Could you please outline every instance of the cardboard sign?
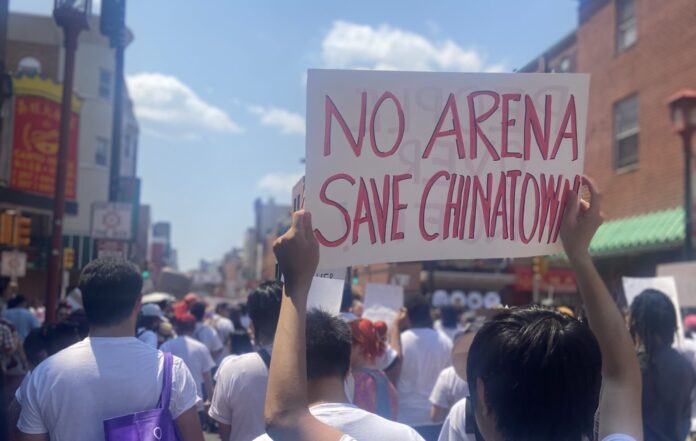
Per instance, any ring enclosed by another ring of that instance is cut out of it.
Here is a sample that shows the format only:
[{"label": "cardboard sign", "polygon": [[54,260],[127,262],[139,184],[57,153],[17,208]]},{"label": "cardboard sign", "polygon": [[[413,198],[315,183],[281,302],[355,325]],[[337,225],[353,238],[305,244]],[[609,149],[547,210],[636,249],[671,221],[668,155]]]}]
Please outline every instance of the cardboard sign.
[{"label": "cardboard sign", "polygon": [[363,317],[372,321],[385,321],[389,327],[396,317],[397,313],[404,305],[404,286],[368,283],[365,288],[364,308]]},{"label": "cardboard sign", "polygon": [[666,277],[655,277],[641,278],[623,277],[622,280],[625,294],[628,306],[630,307],[637,296],[645,290],[652,289],[660,291],[667,295],[672,302],[676,310],[677,318],[678,333],[675,340],[680,347],[684,333],[683,330],[683,324],[680,304],[674,277],[668,276]]},{"label": "cardboard sign", "polygon": [[314,277],[309,291],[307,303],[307,309],[317,308],[336,316],[339,315],[344,285],[344,280],[336,278]]},{"label": "cardboard sign", "polygon": [[445,259],[519,257],[556,253],[561,250],[558,237],[567,191],[579,188],[583,169],[589,76],[580,74],[483,74],[310,70],[308,76],[305,206],[312,213],[316,236],[321,245],[320,268],[372,263]]}]

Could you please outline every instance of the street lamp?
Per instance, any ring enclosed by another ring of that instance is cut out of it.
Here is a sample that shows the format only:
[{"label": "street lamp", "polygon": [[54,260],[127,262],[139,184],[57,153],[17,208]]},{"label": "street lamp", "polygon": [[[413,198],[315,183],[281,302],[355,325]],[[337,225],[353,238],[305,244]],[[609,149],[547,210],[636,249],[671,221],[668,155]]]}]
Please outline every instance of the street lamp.
[{"label": "street lamp", "polygon": [[692,256],[692,193],[691,179],[692,157],[692,150],[691,141],[693,133],[696,131],[696,90],[692,89],[683,89],[669,97],[668,102],[674,131],[682,137],[684,153],[684,193],[685,227],[684,256],[686,260],[691,260]]},{"label": "street lamp", "polygon": [[52,236],[49,254],[49,261],[46,297],[46,315],[48,323],[54,323],[56,319],[56,305],[62,277],[61,267],[63,242],[62,231],[65,203],[65,198],[67,167],[67,155],[70,138],[71,102],[73,92],[75,57],[79,33],[84,30],[89,29],[89,17],[91,13],[91,0],[55,0],[53,14],[56,24],[62,28],[64,33],[65,59],[63,81],[60,122],[59,145],[57,156],[55,191],[53,201],[53,221]]}]

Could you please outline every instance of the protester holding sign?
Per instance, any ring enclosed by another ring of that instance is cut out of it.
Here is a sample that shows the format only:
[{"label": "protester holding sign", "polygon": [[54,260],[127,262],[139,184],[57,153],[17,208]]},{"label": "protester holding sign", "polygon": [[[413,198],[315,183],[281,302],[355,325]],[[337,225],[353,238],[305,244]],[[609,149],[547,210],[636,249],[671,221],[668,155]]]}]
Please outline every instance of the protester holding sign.
[{"label": "protester holding sign", "polygon": [[[602,222],[600,210],[601,196],[587,180],[592,205],[580,200],[577,193],[570,192],[561,230],[564,248],[575,271],[592,333],[573,318],[550,311],[522,309],[509,311],[495,317],[479,331],[471,348],[468,370],[477,421],[484,439],[566,439],[580,439],[583,434],[591,436],[595,411],[599,408],[599,437],[605,441],[642,440],[641,397],[640,370],[625,323],[592,262],[588,252],[589,243]],[[267,429],[279,438],[301,441],[347,440],[345,435],[313,418],[307,409],[304,325],[306,297],[318,259],[318,245],[312,233],[311,216],[301,212],[294,215],[292,228],[276,242],[275,251],[288,283],[282,307],[276,343],[277,350],[271,369],[266,407]],[[492,352],[506,357],[503,365],[493,356]],[[563,369],[570,355],[576,361]],[[511,381],[520,386],[519,390],[508,387]],[[488,362],[495,369],[485,371]],[[604,390],[599,398],[599,382]],[[529,354],[526,360],[518,354]]]}]

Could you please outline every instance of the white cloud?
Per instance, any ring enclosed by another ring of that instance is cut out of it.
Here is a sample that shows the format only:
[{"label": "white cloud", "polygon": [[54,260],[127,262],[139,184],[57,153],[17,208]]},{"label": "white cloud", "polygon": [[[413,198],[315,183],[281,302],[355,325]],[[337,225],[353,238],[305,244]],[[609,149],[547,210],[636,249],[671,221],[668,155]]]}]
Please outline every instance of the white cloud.
[{"label": "white cloud", "polygon": [[257,184],[257,188],[266,194],[282,201],[289,201],[291,198],[293,185],[294,186],[304,174],[300,173],[271,173],[264,175]]},{"label": "white cloud", "polygon": [[273,107],[268,107],[252,105],[248,107],[249,112],[258,116],[261,124],[267,126],[275,127],[279,128],[282,134],[305,134],[305,120],[303,116],[281,108]]},{"label": "white cloud", "polygon": [[170,134],[189,133],[199,133],[203,131],[236,134],[244,132],[243,128],[233,121],[225,111],[203,100],[188,86],[174,76],[158,73],[141,73],[127,77],[127,82],[130,95],[135,105],[135,113],[141,123],[153,130],[161,132],[165,131]]},{"label": "white cloud", "polygon": [[489,66],[484,56],[474,49],[464,49],[452,40],[434,42],[419,34],[390,26],[386,24],[375,27],[336,20],[322,42],[322,55],[325,66],[335,68],[362,68],[386,70],[451,71],[488,71],[492,68],[502,70],[502,64]]}]

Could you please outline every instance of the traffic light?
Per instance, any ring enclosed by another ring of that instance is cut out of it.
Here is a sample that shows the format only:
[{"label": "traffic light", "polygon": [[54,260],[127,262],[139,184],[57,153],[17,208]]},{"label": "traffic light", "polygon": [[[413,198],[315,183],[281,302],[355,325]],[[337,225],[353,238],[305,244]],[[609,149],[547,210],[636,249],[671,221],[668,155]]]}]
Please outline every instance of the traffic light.
[{"label": "traffic light", "polygon": [[15,217],[14,230],[14,245],[17,247],[27,247],[31,244],[32,219],[28,217],[20,216]]},{"label": "traffic light", "polygon": [[69,270],[74,268],[75,262],[75,249],[70,247],[68,247],[63,249],[63,269],[65,270]]},{"label": "traffic light", "polygon": [[11,212],[4,212],[0,214],[0,245],[12,246],[14,241],[14,220],[16,215]]}]

